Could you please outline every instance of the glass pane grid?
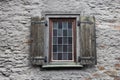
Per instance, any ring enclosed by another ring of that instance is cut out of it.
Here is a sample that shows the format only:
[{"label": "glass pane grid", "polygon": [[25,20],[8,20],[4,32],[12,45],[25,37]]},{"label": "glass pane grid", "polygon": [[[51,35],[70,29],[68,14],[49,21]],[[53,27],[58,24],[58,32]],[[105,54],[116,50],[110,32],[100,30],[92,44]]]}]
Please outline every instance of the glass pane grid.
[{"label": "glass pane grid", "polygon": [[68,22],[53,22],[53,34],[52,38],[53,40],[52,44],[53,48],[53,53],[52,51],[53,55],[53,60],[72,60],[72,24]]}]

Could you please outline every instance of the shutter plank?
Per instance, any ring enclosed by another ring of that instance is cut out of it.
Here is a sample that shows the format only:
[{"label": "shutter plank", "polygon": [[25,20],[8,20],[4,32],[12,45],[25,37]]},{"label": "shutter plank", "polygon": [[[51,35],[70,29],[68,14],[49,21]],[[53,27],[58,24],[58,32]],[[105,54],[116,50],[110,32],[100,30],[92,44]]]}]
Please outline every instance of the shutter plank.
[{"label": "shutter plank", "polygon": [[30,54],[31,58],[31,61],[33,65],[42,65],[44,62],[44,29],[45,27],[43,23],[41,23],[41,18],[37,17],[33,17],[32,19],[31,17],[31,37],[33,41],[31,45],[31,56]]},{"label": "shutter plank", "polygon": [[95,21],[94,17],[88,17],[82,16],[81,18],[80,16],[81,24],[79,30],[80,28],[80,47],[81,45],[80,50],[81,50],[80,55],[80,63],[84,65],[95,64],[96,64],[97,60],[96,62],[96,51],[95,42],[96,44],[95,39]]}]

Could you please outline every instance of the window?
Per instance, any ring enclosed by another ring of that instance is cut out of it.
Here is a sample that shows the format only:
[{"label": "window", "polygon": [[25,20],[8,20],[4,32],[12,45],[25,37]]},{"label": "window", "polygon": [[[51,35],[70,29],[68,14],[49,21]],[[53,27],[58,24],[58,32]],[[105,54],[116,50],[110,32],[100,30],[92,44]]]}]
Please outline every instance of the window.
[{"label": "window", "polygon": [[48,67],[49,65],[56,66],[54,65],[61,66],[59,65],[66,66],[71,66],[88,65],[92,65],[97,63],[96,51],[96,47],[95,30],[95,18],[90,16],[89,17],[83,16],[78,15],[80,14],[74,15],[69,15],[65,14],[59,15],[55,15],[55,17],[52,13],[52,15],[46,15],[46,18],[42,18],[36,17],[31,18],[31,39],[32,41],[30,49],[31,50],[30,59],[33,65],[42,65],[43,67],[47,65]]},{"label": "window", "polygon": [[76,43],[76,37],[75,39],[76,35],[76,31],[75,33],[76,28],[75,23],[76,21],[75,20],[77,19],[73,18],[60,18],[56,19],[52,18],[51,20],[50,18],[50,32],[49,30],[50,34],[49,32],[50,36],[49,35],[50,39],[50,42],[49,40],[50,46],[49,45],[50,49],[50,55],[52,55],[48,57],[50,57],[50,61],[75,61],[74,57],[75,58],[76,51],[75,53]]}]

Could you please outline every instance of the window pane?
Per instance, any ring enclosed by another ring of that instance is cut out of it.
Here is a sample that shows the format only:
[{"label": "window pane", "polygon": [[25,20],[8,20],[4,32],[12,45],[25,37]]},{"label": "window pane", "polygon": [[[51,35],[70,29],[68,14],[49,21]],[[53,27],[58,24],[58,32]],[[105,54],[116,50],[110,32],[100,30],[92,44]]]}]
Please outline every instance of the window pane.
[{"label": "window pane", "polygon": [[62,53],[58,53],[58,60],[62,60]]},{"label": "window pane", "polygon": [[72,60],[72,53],[68,53],[68,60]]},{"label": "window pane", "polygon": [[67,52],[67,45],[63,45],[63,52]]},{"label": "window pane", "polygon": [[62,52],[62,45],[58,45],[58,52]]},{"label": "window pane", "polygon": [[72,29],[68,29],[68,36],[72,36]]},{"label": "window pane", "polygon": [[57,44],[57,37],[53,37],[53,44]]},{"label": "window pane", "polygon": [[72,29],[72,22],[68,22],[68,28],[71,29]]},{"label": "window pane", "polygon": [[58,22],[53,22],[53,29],[58,29]]},{"label": "window pane", "polygon": [[58,29],[58,34],[56,35],[61,36],[62,36],[62,29]]},{"label": "window pane", "polygon": [[63,37],[63,44],[67,44],[68,42],[67,41],[67,37]]},{"label": "window pane", "polygon": [[67,30],[63,30],[63,36],[67,36]]},{"label": "window pane", "polygon": [[53,60],[58,60],[58,54],[57,53],[53,53]]},{"label": "window pane", "polygon": [[68,52],[72,52],[72,45],[68,45]]},{"label": "window pane", "polygon": [[62,37],[58,37],[58,44],[62,44]]},{"label": "window pane", "polygon": [[57,52],[57,45],[53,45],[53,52]]},{"label": "window pane", "polygon": [[57,23],[59,24],[58,27],[60,29],[62,29],[62,22]]},{"label": "window pane", "polygon": [[72,44],[72,37],[68,37],[68,44]]},{"label": "window pane", "polygon": [[53,30],[53,36],[57,36],[57,30]]},{"label": "window pane", "polygon": [[63,29],[67,29],[68,27],[68,22],[63,22],[62,25]]},{"label": "window pane", "polygon": [[68,54],[67,53],[63,53],[63,60],[68,60]]}]

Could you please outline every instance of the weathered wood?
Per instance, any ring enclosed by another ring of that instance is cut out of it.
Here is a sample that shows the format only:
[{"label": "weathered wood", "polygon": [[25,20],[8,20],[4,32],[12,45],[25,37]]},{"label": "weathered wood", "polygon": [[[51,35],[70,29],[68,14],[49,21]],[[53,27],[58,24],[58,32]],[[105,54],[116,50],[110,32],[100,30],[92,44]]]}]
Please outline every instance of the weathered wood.
[{"label": "weathered wood", "polygon": [[33,17],[32,19],[31,17],[31,38],[33,41],[31,45],[31,56],[30,54],[32,64],[38,65],[42,65],[44,62],[44,30],[45,26],[44,25],[42,22],[41,18],[37,17]]},{"label": "weathered wood", "polygon": [[80,20],[80,29],[79,27],[80,34],[79,32],[80,36],[80,63],[84,65],[92,64],[96,64],[97,63],[96,56],[96,45],[95,47],[96,44],[95,39],[96,41],[95,36],[95,18],[93,17],[87,17],[84,16],[80,17],[81,22]]}]

